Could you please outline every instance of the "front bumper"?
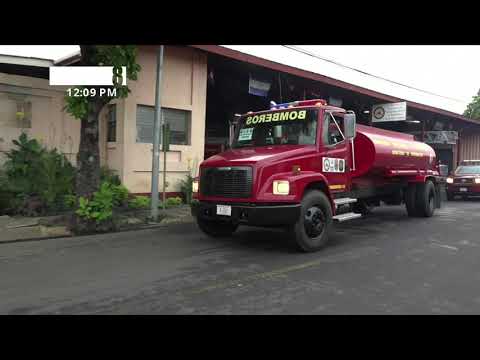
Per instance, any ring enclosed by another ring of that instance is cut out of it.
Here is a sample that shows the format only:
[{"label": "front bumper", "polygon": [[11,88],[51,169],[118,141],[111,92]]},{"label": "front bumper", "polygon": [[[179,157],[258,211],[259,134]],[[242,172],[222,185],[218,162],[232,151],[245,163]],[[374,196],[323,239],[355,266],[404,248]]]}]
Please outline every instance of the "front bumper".
[{"label": "front bumper", "polygon": [[[192,204],[191,209],[192,215],[206,220],[225,221],[241,224],[256,226],[271,226],[292,225],[297,221],[300,215],[300,204],[277,204],[273,205],[253,204],[241,204],[235,203],[198,201]],[[232,207],[231,216],[216,215],[216,204],[221,205],[229,205]]]},{"label": "front bumper", "polygon": [[[455,184],[449,184],[447,187],[447,192],[451,195],[475,196],[480,196],[480,184],[468,184],[464,185],[460,184],[459,185]],[[462,188],[466,189],[466,191],[461,191]]]}]

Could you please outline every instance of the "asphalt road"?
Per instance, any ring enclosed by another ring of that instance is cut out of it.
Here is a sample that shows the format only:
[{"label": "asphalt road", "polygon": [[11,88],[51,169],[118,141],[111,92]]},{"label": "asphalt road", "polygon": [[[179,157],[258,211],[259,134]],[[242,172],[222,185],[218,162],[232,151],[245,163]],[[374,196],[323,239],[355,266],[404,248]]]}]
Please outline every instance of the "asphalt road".
[{"label": "asphalt road", "polygon": [[210,239],[200,233],[195,224],[173,225],[167,228],[84,237],[4,244],[0,244],[0,314],[451,314],[480,313],[480,200],[445,202],[444,207],[429,219],[408,218],[403,207],[376,208],[373,216],[337,225],[332,234],[330,246],[321,252],[310,254],[295,253],[288,245],[282,231],[243,227],[230,239]]}]

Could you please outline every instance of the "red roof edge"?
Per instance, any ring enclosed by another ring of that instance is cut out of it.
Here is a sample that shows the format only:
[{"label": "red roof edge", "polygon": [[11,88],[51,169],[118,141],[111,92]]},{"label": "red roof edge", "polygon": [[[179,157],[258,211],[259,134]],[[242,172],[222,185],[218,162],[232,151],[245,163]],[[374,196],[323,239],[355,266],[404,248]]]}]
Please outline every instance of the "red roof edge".
[{"label": "red roof edge", "polygon": [[480,125],[480,122],[475,120],[453,112],[422,104],[398,98],[371,90],[339,80],[311,72],[257,57],[252,55],[246,54],[239,51],[226,48],[216,45],[188,45],[191,47],[205,51],[228,57],[241,61],[269,68],[273,70],[289,73],[301,77],[321,82],[365,95],[381,99],[390,102],[406,101],[408,106],[418,109],[428,111],[458,119],[464,121]]}]

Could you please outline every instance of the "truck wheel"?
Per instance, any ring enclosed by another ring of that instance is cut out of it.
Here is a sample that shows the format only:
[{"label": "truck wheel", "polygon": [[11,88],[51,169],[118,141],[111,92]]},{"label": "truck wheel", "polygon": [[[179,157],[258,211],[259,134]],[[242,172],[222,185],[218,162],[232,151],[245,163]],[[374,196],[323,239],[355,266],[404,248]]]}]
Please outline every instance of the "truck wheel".
[{"label": "truck wheel", "polygon": [[454,199],[454,195],[451,193],[447,192],[447,200],[449,201],[453,201]]},{"label": "truck wheel", "polygon": [[238,224],[231,224],[233,223],[215,221],[207,220],[197,217],[197,223],[200,229],[206,234],[212,237],[226,237],[231,235],[235,232],[238,227]]},{"label": "truck wheel", "polygon": [[304,252],[313,252],[319,250],[325,246],[328,240],[328,236],[332,221],[332,211],[330,203],[326,195],[320,191],[312,190],[305,194],[301,204],[301,213],[297,223],[290,228],[290,234],[296,248]]},{"label": "truck wheel", "polygon": [[410,183],[407,188],[405,192],[405,202],[407,213],[409,217],[415,217],[419,216],[416,205],[416,197],[417,187],[415,183]]},{"label": "truck wheel", "polygon": [[435,203],[436,197],[435,186],[433,182],[428,179],[425,183],[421,183],[417,184],[416,195],[416,208],[419,216],[424,217],[430,217],[434,214],[435,208]]}]

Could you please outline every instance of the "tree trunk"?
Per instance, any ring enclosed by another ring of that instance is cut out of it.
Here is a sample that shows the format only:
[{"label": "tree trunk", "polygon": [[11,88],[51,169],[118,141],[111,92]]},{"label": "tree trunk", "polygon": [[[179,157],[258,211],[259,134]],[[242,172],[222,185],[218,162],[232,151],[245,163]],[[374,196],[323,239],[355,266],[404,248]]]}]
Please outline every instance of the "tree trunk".
[{"label": "tree trunk", "polygon": [[81,121],[81,133],[79,151],[77,155],[76,195],[90,198],[94,192],[98,190],[100,183],[100,165],[99,142],[99,121],[98,116],[103,105],[99,103],[94,103],[89,106],[89,110],[86,116]]}]

